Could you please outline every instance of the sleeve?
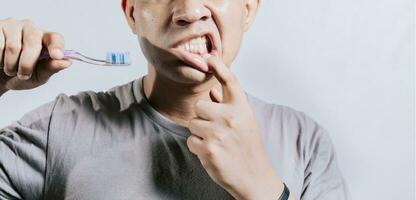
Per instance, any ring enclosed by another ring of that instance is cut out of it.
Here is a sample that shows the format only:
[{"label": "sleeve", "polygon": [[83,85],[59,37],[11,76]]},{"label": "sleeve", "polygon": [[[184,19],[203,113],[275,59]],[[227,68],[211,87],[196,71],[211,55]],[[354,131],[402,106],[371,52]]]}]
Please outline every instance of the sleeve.
[{"label": "sleeve", "polygon": [[306,130],[309,131],[305,146],[305,161],[306,165],[304,172],[304,186],[303,184],[301,199],[304,200],[349,200],[350,198],[349,192],[346,183],[338,166],[335,149],[327,131],[314,121],[305,116]]},{"label": "sleeve", "polygon": [[13,199],[40,199],[41,197],[43,188],[46,162],[46,153],[49,124],[52,115],[52,111],[56,101],[45,104],[26,114],[19,120],[14,122],[0,130],[0,200]]}]

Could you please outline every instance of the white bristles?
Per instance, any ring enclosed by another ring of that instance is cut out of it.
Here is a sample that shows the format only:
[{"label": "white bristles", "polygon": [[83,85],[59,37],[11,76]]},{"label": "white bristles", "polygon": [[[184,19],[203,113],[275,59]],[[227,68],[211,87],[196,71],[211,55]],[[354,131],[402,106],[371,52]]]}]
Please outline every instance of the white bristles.
[{"label": "white bristles", "polygon": [[106,59],[106,63],[109,65],[130,65],[131,63],[130,57],[130,53],[128,52],[107,52]]}]

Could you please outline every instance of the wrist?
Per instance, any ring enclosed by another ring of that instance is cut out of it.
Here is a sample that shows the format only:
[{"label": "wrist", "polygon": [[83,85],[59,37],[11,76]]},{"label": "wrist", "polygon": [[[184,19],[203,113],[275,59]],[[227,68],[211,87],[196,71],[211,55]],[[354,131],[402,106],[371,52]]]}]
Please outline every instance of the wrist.
[{"label": "wrist", "polygon": [[277,176],[273,170],[271,168],[269,172],[265,172],[263,173],[263,177],[259,177],[256,179],[251,179],[250,184],[248,184],[246,188],[240,188],[240,192],[234,192],[235,195],[233,195],[236,199],[243,200],[247,200],[268,199],[272,200],[273,199],[277,199],[283,194],[284,188],[284,184],[282,180]]},{"label": "wrist", "polygon": [[273,199],[277,199],[280,197],[284,190],[284,184],[277,176],[275,177],[271,177],[262,184],[261,184],[260,188],[258,188],[257,192],[253,192],[253,198],[251,199],[268,199],[272,200]]}]

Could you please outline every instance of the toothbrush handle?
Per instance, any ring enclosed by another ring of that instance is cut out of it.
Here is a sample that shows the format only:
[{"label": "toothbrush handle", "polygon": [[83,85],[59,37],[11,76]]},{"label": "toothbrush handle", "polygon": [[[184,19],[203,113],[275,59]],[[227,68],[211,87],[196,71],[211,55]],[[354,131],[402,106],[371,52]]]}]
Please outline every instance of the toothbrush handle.
[{"label": "toothbrush handle", "polygon": [[[49,53],[47,49],[43,49],[39,58],[39,60],[51,59],[50,58],[50,57]],[[64,50],[64,57],[70,56],[75,54],[75,51],[73,50]]]},{"label": "toothbrush handle", "polygon": [[[50,56],[47,49],[43,48],[45,49],[42,49],[40,56],[38,59],[39,60],[45,60],[50,59]],[[72,55],[76,54],[76,51],[72,50],[64,50],[64,57],[72,56]],[[4,67],[2,63],[0,63],[0,69],[1,71]]]}]

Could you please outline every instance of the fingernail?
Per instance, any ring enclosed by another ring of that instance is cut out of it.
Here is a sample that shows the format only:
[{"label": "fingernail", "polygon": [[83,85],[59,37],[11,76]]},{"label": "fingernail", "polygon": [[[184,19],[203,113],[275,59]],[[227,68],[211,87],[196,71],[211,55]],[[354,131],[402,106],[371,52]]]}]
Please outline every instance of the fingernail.
[{"label": "fingernail", "polygon": [[13,72],[7,71],[9,70],[4,70],[5,74],[10,77],[16,76],[16,72],[15,71]]},{"label": "fingernail", "polygon": [[204,54],[201,56],[205,59],[207,59],[212,56],[209,54]]},{"label": "fingernail", "polygon": [[66,61],[59,61],[59,65],[58,63],[59,67],[61,67],[62,68],[67,66],[65,62]]},{"label": "fingernail", "polygon": [[64,57],[64,53],[59,49],[54,49],[52,52],[56,58],[63,58]]},{"label": "fingernail", "polygon": [[18,79],[23,80],[27,80],[31,77],[29,75],[25,75],[20,74],[16,75],[18,76]]}]

